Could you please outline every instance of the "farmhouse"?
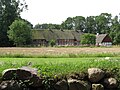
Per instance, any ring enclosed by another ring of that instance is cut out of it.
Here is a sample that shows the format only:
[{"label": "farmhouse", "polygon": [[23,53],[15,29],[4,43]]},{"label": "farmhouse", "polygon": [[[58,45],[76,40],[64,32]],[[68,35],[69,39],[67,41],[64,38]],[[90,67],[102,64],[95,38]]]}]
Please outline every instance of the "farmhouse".
[{"label": "farmhouse", "polygon": [[32,41],[33,45],[38,46],[48,46],[51,40],[52,42],[52,40],[55,41],[55,45],[60,46],[75,46],[80,45],[80,37],[82,34],[80,30],[32,30],[32,35],[33,43]]},{"label": "farmhouse", "polygon": [[[58,46],[78,46],[80,45],[81,37],[83,34],[80,30],[32,30],[32,44],[35,46],[49,46],[51,41],[54,41],[55,45]],[[99,46],[110,46],[112,45],[112,41],[108,34],[100,34],[96,35],[96,45]]]},{"label": "farmhouse", "polygon": [[112,45],[112,41],[108,34],[100,34],[96,35],[96,45],[99,46],[111,46]]}]

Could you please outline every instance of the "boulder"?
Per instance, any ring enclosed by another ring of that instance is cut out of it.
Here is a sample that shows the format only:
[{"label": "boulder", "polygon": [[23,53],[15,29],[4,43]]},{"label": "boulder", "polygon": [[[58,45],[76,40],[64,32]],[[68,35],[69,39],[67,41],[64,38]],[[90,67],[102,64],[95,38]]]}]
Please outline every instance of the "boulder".
[{"label": "boulder", "polygon": [[104,86],[101,84],[92,84],[92,90],[104,90]]},{"label": "boulder", "polygon": [[[18,83],[18,82],[14,80],[9,80],[11,81],[3,81],[0,85],[0,90],[23,90],[23,89],[22,85]],[[25,87],[24,90],[26,90]]]},{"label": "boulder", "polygon": [[37,69],[36,68],[26,67],[28,66],[24,66],[18,69],[17,70],[17,78],[20,80],[30,80],[32,78],[36,78],[37,76]]},{"label": "boulder", "polygon": [[56,90],[68,90],[68,84],[66,80],[60,80],[62,81],[58,81],[55,85],[54,87],[55,89]]},{"label": "boulder", "polygon": [[118,84],[116,79],[114,78],[105,78],[104,81],[104,86],[107,88],[116,88]]},{"label": "boulder", "polygon": [[98,68],[89,68],[88,71],[88,77],[91,82],[97,82],[101,80],[105,75],[105,72],[102,70]]},{"label": "boulder", "polygon": [[32,78],[34,76],[32,75],[37,75],[37,69],[28,67],[21,67],[23,68],[16,69],[12,68],[14,69],[7,69],[2,72],[2,76],[3,80],[14,80],[12,79],[17,80],[15,79],[20,80],[28,80]]},{"label": "boulder", "polygon": [[17,69],[16,75],[17,73],[17,79],[20,80],[28,80],[33,77],[33,74],[29,71],[22,69]]},{"label": "boulder", "polygon": [[84,80],[87,76],[87,74],[85,73],[73,73],[75,74],[71,74],[70,77],[71,79]]},{"label": "boulder", "polygon": [[90,90],[91,86],[88,82],[74,79],[70,79],[68,80],[69,90]]},{"label": "boulder", "polygon": [[[31,68],[31,67],[24,66],[19,69],[19,77],[21,75],[20,73],[22,73],[22,71],[24,71],[24,73],[27,73],[26,75],[28,76],[25,76],[25,77],[23,75],[24,79],[27,79],[27,77],[28,77],[29,80],[28,82],[30,86],[32,86],[32,87],[39,87],[42,86],[42,81],[43,81],[43,79],[37,76],[38,73],[38,70],[36,68]],[[31,75],[29,73],[31,73]],[[20,77],[19,78],[21,79]],[[20,71],[21,71],[21,72]],[[29,73],[28,73],[29,72]],[[28,74],[28,75],[27,74]],[[22,77],[22,76],[21,77]]]},{"label": "boulder", "polygon": [[17,69],[7,69],[3,71],[2,76],[3,80],[22,80],[22,82],[26,82],[24,83],[28,84],[33,87],[38,87],[42,86],[42,83],[43,79],[41,79],[41,78],[37,76],[37,69],[33,68],[27,67],[24,66],[24,67]]},{"label": "boulder", "polygon": [[38,73],[38,69],[37,68],[33,68],[26,66],[21,67],[20,69],[28,71],[32,73],[33,74],[37,75]]},{"label": "boulder", "polygon": [[13,68],[9,69],[5,69],[2,73],[2,79],[5,80],[11,80],[16,79],[17,75],[16,73],[17,69]]},{"label": "boulder", "polygon": [[34,74],[33,73],[33,77],[31,79],[30,77],[29,84],[30,86],[34,87],[38,87],[42,86],[43,79]]}]

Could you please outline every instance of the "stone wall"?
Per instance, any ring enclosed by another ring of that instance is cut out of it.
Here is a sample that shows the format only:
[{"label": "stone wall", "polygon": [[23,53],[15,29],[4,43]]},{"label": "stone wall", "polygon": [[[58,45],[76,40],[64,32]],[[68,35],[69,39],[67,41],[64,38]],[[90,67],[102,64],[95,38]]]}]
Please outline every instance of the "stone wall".
[{"label": "stone wall", "polygon": [[89,68],[87,72],[88,73],[75,73],[68,76],[67,76],[60,78],[57,75],[53,78],[45,78],[38,76],[38,74],[37,69],[28,67],[21,67],[23,68],[15,69],[7,69],[2,72],[2,78],[0,82],[0,90],[120,90],[118,87],[119,84],[116,78],[115,78],[104,71],[98,68]]}]

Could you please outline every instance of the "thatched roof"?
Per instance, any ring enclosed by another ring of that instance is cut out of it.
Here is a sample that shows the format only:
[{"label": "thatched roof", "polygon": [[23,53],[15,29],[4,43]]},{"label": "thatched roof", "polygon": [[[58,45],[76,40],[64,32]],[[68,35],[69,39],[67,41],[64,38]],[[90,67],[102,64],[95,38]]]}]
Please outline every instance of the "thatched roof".
[{"label": "thatched roof", "polygon": [[32,39],[45,39],[42,29],[41,31],[37,30],[32,30]]},{"label": "thatched roof", "polygon": [[35,39],[46,39],[47,41],[51,40],[64,39],[77,39],[75,40],[80,41],[80,36],[83,34],[79,31],[71,30],[32,30],[32,38]]},{"label": "thatched roof", "polygon": [[102,43],[104,39],[107,35],[108,34],[99,34],[101,35],[96,35],[96,43]]},{"label": "thatched roof", "polygon": [[81,37],[83,33],[79,30],[73,30],[71,31],[74,37],[77,41],[80,41],[81,39]]}]

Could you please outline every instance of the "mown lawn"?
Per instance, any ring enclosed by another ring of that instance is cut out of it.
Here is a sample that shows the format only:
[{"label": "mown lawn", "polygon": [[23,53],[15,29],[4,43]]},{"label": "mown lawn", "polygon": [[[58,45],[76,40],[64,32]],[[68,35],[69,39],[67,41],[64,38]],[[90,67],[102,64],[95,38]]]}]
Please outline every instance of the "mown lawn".
[{"label": "mown lawn", "polygon": [[73,73],[78,72],[76,73],[83,72],[87,72],[87,69],[91,67],[98,67],[102,69],[107,70],[114,71],[114,70],[120,73],[120,57],[112,57],[108,58],[104,57],[91,57],[87,58],[87,57],[85,58],[0,58],[0,72],[1,74],[4,69],[13,68],[17,68],[31,64],[31,67],[34,67],[38,69],[39,73],[39,75],[49,76],[60,75],[64,75]]}]

